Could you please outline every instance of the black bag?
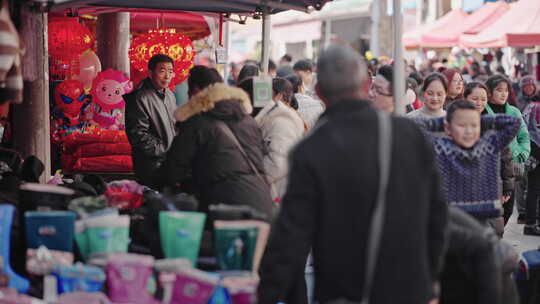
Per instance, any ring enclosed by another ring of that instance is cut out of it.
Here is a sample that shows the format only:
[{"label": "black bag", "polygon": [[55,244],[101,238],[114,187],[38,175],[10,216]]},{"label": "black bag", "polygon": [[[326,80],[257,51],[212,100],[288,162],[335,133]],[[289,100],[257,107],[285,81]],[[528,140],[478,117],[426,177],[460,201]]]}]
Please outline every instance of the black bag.
[{"label": "black bag", "polygon": [[159,223],[159,213],[162,211],[196,211],[198,207],[198,201],[194,196],[183,193],[172,195],[164,195],[154,191],[148,191],[144,193],[144,202],[141,207],[131,211],[130,234],[131,240],[128,251],[134,253],[153,255],[157,259],[164,258],[160,240]]}]

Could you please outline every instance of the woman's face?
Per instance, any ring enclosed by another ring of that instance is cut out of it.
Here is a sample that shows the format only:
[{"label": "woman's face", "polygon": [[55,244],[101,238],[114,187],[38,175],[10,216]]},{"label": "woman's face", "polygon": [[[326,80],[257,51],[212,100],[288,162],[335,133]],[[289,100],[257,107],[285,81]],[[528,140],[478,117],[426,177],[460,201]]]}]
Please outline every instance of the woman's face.
[{"label": "woman's face", "polygon": [[463,93],[464,87],[464,82],[462,76],[458,73],[456,73],[450,83],[449,90],[449,95],[454,97],[459,95]]},{"label": "woman's face", "polygon": [[471,102],[475,105],[477,111],[481,113],[484,111],[486,103],[487,103],[488,99],[487,93],[485,89],[479,87],[475,88],[474,88],[472,92],[465,99]]},{"label": "woman's face", "polygon": [[535,94],[536,93],[536,89],[535,85],[531,84],[528,84],[523,87],[523,93],[527,96],[531,96]]},{"label": "woman's face", "polygon": [[509,94],[509,90],[508,86],[506,82],[500,82],[495,88],[492,93],[491,102],[491,103],[500,105],[504,105],[507,101]]},{"label": "woman's face", "polygon": [[424,105],[428,110],[433,111],[438,111],[442,109],[446,96],[446,92],[444,86],[441,81],[435,80],[430,83],[426,89],[423,95],[424,99]]}]

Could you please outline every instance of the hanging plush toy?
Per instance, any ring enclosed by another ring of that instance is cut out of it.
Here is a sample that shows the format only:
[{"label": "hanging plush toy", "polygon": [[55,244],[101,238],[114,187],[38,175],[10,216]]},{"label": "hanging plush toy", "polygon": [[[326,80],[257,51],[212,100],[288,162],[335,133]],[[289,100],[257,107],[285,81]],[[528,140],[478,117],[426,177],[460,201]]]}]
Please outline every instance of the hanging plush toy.
[{"label": "hanging plush toy", "polygon": [[95,124],[99,125],[102,129],[117,130],[124,129],[123,112],[125,105],[122,95],[129,93],[133,90],[133,84],[124,73],[110,69],[100,72],[92,82],[92,88],[91,92],[93,103],[89,111],[88,119]]},{"label": "hanging plush toy", "polygon": [[57,121],[57,126],[62,129],[75,128],[80,127],[82,123],[80,120],[81,111],[88,97],[84,94],[84,90],[82,82],[75,80],[66,80],[59,84],[55,89],[55,99],[56,107],[54,113],[53,113]]}]

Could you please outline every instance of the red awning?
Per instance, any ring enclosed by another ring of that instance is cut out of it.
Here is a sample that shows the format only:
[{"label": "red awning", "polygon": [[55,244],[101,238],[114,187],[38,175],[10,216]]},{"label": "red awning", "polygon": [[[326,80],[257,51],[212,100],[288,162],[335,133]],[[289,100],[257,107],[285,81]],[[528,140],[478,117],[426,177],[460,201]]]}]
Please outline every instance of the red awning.
[{"label": "red awning", "polygon": [[510,11],[504,15],[497,21],[476,35],[462,35],[460,38],[460,45],[464,47],[475,48],[494,48],[511,46],[518,47],[524,47],[540,45],[540,0],[521,0],[511,5]]},{"label": "red awning", "polygon": [[198,14],[187,12],[131,12],[130,15],[131,19],[130,26],[131,31],[141,33],[158,27],[173,28],[179,32],[189,37],[192,41],[200,39],[210,35],[210,29],[204,17]]},{"label": "red awning", "polygon": [[437,29],[455,26],[456,24],[460,24],[467,15],[461,10],[453,10],[448,13],[439,19],[432,23],[423,25],[413,30],[404,33],[402,40],[403,45],[407,49],[412,49],[424,46],[422,42],[422,38],[423,34],[430,32]]},{"label": "red awning", "polygon": [[452,47],[458,45],[460,36],[464,33],[476,33],[488,27],[498,20],[500,17],[508,12],[510,8],[508,4],[504,2],[491,2],[486,4],[472,14],[466,16],[460,20],[458,16],[452,25],[448,26],[438,27],[430,31],[425,33],[421,36],[420,43],[421,47],[431,47],[435,48],[440,47]]},{"label": "red awning", "polygon": [[462,33],[467,34],[477,34],[490,26],[498,20],[511,9],[508,3],[501,1],[496,2],[489,2],[487,3],[468,17],[466,21],[466,30]]}]

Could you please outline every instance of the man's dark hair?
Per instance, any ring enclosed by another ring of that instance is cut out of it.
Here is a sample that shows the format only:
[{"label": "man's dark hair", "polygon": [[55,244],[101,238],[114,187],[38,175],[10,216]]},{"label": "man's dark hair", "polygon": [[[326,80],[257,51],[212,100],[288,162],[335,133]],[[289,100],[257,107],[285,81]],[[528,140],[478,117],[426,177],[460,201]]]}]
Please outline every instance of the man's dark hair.
[{"label": "man's dark hair", "polygon": [[475,81],[468,83],[465,87],[463,96],[466,98],[475,90],[473,89],[479,88],[483,89],[486,91],[486,95],[489,96],[489,91],[487,87],[483,84],[480,82]]},{"label": "man's dark hair", "polygon": [[378,69],[377,74],[381,76],[389,82],[389,88],[390,94],[393,94],[393,66],[391,65],[383,65]]},{"label": "man's dark hair", "polygon": [[162,54],[157,54],[150,58],[150,59],[148,63],[148,69],[152,71],[155,69],[158,64],[159,63],[164,62],[168,62],[172,64],[174,67],[174,62],[172,58],[166,55]]},{"label": "man's dark hair", "polygon": [[190,94],[196,89],[200,90],[204,89],[210,85],[216,83],[222,83],[223,80],[220,74],[215,70],[202,65],[196,65],[190,70],[190,74],[188,78],[188,90]]},{"label": "man's dark hair", "polygon": [[475,106],[472,102],[462,99],[454,102],[450,104],[449,108],[447,109],[446,120],[449,124],[453,119],[454,115],[457,110],[471,110],[476,111],[476,107]]},{"label": "man's dark hair", "polygon": [[286,54],[282,56],[281,60],[289,62],[292,62],[292,57],[288,54]]},{"label": "man's dark hair", "polygon": [[440,81],[443,85],[445,92],[448,92],[448,82],[446,78],[443,74],[437,72],[433,72],[426,77],[423,83],[422,90],[422,92],[425,92],[431,83],[435,81]]},{"label": "man's dark hair", "polygon": [[312,72],[313,68],[313,65],[310,60],[306,59],[305,59],[297,61],[294,65],[293,68],[294,71],[307,71]]},{"label": "man's dark hair", "polygon": [[277,67],[274,61],[270,60],[269,59],[268,67],[268,71],[276,70],[277,68]]},{"label": "man's dark hair", "polygon": [[423,79],[422,75],[418,72],[411,72],[409,75],[409,77],[415,79],[415,80],[417,83],[418,87],[421,87],[423,83]]},{"label": "man's dark hair", "polygon": [[243,66],[239,73],[237,81],[239,83],[243,81],[245,79],[251,77],[258,76],[260,72],[260,70],[258,66],[253,64],[247,64]]}]

